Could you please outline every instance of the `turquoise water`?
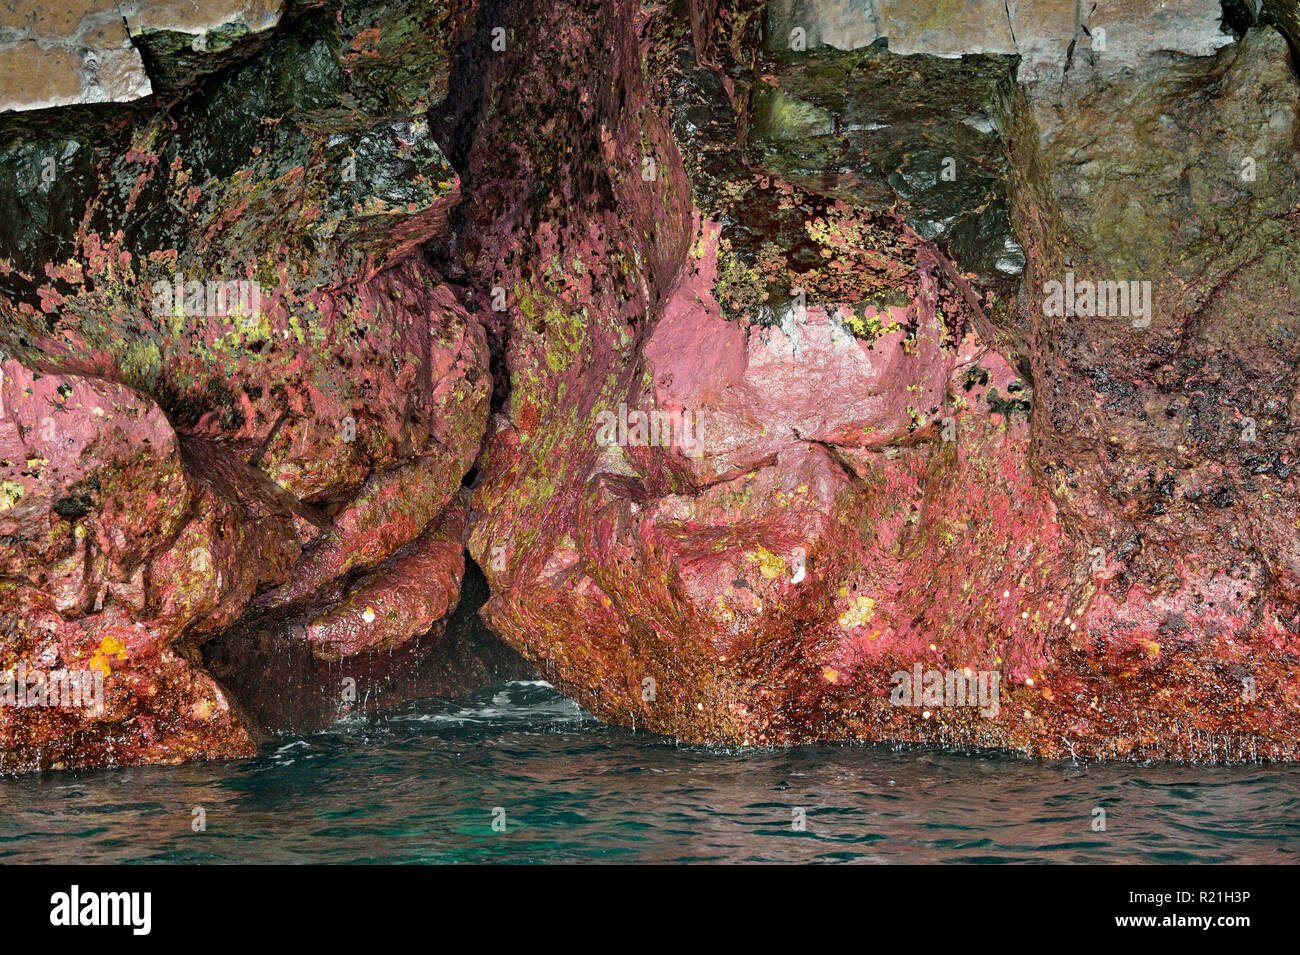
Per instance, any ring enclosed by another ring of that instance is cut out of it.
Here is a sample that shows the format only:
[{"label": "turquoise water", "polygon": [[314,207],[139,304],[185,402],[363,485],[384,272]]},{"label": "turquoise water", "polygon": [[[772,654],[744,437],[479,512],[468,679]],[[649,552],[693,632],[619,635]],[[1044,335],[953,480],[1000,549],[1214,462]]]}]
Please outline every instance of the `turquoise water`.
[{"label": "turquoise water", "polygon": [[[936,862],[1296,862],[1300,835],[1300,767],[1172,767],[1164,765],[1051,763],[988,754],[877,746],[836,746],[743,750],[689,746],[600,724],[544,683],[510,683],[460,703],[429,701],[306,736],[277,738],[255,759],[236,762],[52,773],[0,780],[0,862],[467,862],[620,861]],[[1106,831],[1093,831],[1094,807],[1106,809]],[[192,831],[195,807],[205,812],[206,831]],[[504,809],[505,831],[493,831],[493,808]],[[795,809],[803,809],[807,829],[794,831]]]}]

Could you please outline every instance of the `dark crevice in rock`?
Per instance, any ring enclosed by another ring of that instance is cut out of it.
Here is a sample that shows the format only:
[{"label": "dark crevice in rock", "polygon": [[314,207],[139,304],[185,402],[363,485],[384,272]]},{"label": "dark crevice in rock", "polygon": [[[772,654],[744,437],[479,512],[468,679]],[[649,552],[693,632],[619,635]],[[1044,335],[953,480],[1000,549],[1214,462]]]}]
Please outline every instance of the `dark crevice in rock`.
[{"label": "dark crevice in rock", "polygon": [[[478,5],[473,29],[457,44],[450,72],[448,95],[441,105],[431,112],[431,124],[435,138],[453,166],[462,177],[470,175],[469,154],[474,144],[492,77],[501,60],[500,51],[493,50],[494,30],[508,27],[512,20],[514,9],[519,6],[518,0],[482,0]],[[507,44],[510,38],[507,29]]]},{"label": "dark crevice in rock", "polygon": [[[303,599],[291,603],[255,604],[234,624],[216,633],[191,634],[177,645],[187,652],[202,652],[193,665],[203,667],[230,693],[240,713],[253,716],[253,726],[262,732],[311,732],[354,713],[372,713],[409,701],[437,698],[459,698],[500,682],[535,678],[535,672],[518,653],[491,633],[477,614],[490,595],[485,578],[476,564],[462,550],[463,571],[457,574],[457,598],[426,632],[403,638],[397,645],[350,651],[341,658],[330,643],[322,641],[322,622],[338,616],[338,609],[355,601],[355,594],[374,590],[429,545],[423,537],[399,549],[377,566],[354,568]],[[434,587],[435,582],[419,574],[397,583],[396,588]]]},{"label": "dark crevice in rock", "polygon": [[1257,12],[1258,0],[1221,0],[1223,9],[1223,25],[1239,39],[1243,36],[1250,27],[1257,25]]},{"label": "dark crevice in rock", "polygon": [[447,239],[425,245],[427,259],[450,281],[457,283],[463,304],[480,319],[488,340],[493,387],[491,411],[499,411],[509,399],[509,375],[505,372],[504,353],[507,344],[503,325],[493,311],[495,285],[472,285],[464,261],[464,236],[470,227],[466,219],[467,204],[463,197],[474,190],[474,175],[470,159],[488,103],[488,94],[505,58],[503,51],[492,48],[501,41],[499,30],[505,30],[505,44],[518,41],[513,26],[520,4],[517,0],[483,0],[477,6],[473,30],[468,30],[453,52],[448,94],[442,104],[429,112],[431,132],[461,180],[462,201],[449,211]]},{"label": "dark crevice in rock", "polygon": [[477,613],[490,594],[482,572],[467,555],[459,602],[446,620],[396,649],[362,653],[341,661],[321,660],[301,636],[300,625],[285,618],[282,612],[248,620],[202,644],[202,663],[263,732],[308,732],[322,729],[343,716],[380,711],[407,701],[437,698],[460,699],[482,688],[511,680],[537,679],[535,669],[484,625]]}]

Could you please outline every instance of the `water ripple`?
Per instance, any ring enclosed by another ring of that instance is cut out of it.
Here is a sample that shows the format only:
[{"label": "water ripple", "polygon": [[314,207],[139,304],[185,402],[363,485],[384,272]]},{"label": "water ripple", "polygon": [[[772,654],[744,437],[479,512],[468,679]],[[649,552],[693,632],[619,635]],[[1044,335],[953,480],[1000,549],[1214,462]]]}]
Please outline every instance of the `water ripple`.
[{"label": "water ripple", "polygon": [[[543,682],[506,684],[468,701],[410,704],[374,718],[346,720],[319,734],[275,739],[252,761],[43,774],[0,781],[0,860],[8,862],[534,862],[557,861],[901,863],[1146,862],[1295,862],[1300,831],[1300,767],[1221,767],[1045,762],[980,752],[864,745],[745,749],[687,745],[602,725]],[[1093,831],[1098,808],[1105,811],[1105,831]],[[201,807],[207,829],[191,827]]]}]

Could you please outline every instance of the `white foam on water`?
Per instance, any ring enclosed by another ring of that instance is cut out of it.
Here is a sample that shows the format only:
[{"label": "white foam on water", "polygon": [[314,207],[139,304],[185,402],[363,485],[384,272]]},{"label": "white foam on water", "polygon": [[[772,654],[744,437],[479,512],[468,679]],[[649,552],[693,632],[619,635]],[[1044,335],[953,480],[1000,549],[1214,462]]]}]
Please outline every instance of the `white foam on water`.
[{"label": "white foam on water", "polygon": [[[460,701],[448,703],[446,709],[436,712],[395,714],[387,722],[396,723],[410,722],[461,725],[500,722],[541,722],[552,723],[594,722],[594,718],[585,712],[578,704],[559,694],[551,684],[542,680],[512,681],[501,686],[489,699],[477,701]],[[538,694],[539,690],[548,691],[543,697]]]}]

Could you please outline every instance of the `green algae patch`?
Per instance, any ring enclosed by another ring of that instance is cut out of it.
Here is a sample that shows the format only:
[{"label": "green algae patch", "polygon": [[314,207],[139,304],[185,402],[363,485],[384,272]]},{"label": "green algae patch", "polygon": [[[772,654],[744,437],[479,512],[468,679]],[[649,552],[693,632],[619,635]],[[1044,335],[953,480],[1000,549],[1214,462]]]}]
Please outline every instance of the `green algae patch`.
[{"label": "green algae patch", "polygon": [[820,49],[797,55],[778,55],[763,61],[766,78],[757,88],[748,150],[751,162],[804,188],[867,209],[897,208],[919,236],[942,243],[964,271],[975,273],[983,284],[1009,290],[1026,264],[1009,221],[1010,170],[998,121],[998,107],[1014,74],[1014,57],[977,55],[952,59],[893,55],[880,40],[871,48],[848,52]]},{"label": "green algae patch", "polygon": [[758,140],[791,140],[830,135],[834,133],[836,121],[830,112],[814,104],[790,95],[782,90],[765,87],[760,92],[755,106],[751,135]]}]

